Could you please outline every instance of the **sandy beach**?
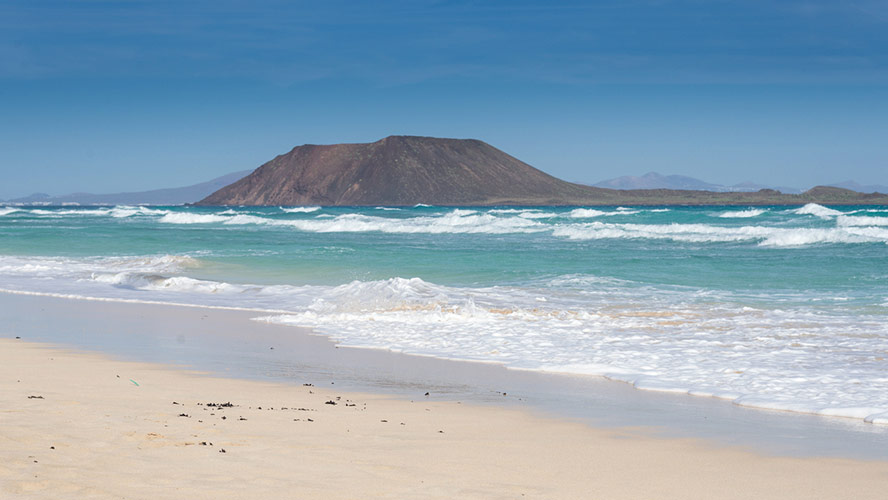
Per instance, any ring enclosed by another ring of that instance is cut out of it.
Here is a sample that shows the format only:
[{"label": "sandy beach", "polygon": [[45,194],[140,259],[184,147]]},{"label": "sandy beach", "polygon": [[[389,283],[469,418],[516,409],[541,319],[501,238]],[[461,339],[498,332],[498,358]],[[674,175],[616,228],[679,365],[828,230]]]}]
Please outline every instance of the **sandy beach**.
[{"label": "sandy beach", "polygon": [[0,343],[0,491],[4,495],[39,498],[521,498],[882,498],[888,482],[888,462],[838,459],[771,457],[735,449],[712,446],[700,440],[654,438],[642,429],[596,429],[585,424],[537,416],[523,410],[417,398],[411,401],[380,395],[339,392],[334,388],[219,378],[162,365],[113,360],[98,354],[77,352],[38,343],[5,338]]}]

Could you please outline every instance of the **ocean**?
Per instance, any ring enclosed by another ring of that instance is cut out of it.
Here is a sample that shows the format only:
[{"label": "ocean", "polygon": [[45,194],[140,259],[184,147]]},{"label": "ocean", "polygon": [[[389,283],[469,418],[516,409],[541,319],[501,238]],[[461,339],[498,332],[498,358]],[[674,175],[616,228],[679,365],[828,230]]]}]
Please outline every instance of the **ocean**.
[{"label": "ocean", "polygon": [[801,207],[528,207],[464,208],[423,206],[407,207],[29,207],[0,206],[0,289],[9,292],[123,301],[154,302],[254,310],[256,320],[310,328],[344,345],[438,357],[500,363],[510,368],[606,377],[641,389],[722,398],[738,405],[842,417],[888,425],[888,207],[857,206],[827,207],[812,204]]}]

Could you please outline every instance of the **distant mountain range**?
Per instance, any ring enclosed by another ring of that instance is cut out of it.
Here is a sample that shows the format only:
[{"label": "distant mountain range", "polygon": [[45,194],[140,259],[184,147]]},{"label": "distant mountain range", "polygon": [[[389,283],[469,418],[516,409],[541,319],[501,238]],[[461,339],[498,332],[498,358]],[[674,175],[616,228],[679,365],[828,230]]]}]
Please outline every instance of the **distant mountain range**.
[{"label": "distant mountain range", "polygon": [[789,194],[796,194],[801,193],[802,189],[782,186],[770,186],[757,184],[749,182],[728,186],[709,183],[705,181],[691,177],[679,175],[662,175],[656,172],[650,172],[642,176],[623,176],[602,181],[593,185],[597,187],[624,190],[645,189],[700,190],[718,192],[751,192],[763,189],[772,189]]},{"label": "distant mountain range", "polygon": [[[691,177],[679,175],[662,175],[656,172],[650,172],[641,176],[623,176],[605,180],[592,185],[596,187],[623,190],[650,189],[697,190],[720,192],[752,192],[764,189],[771,189],[790,194],[796,194],[803,193],[802,189],[784,186],[772,186],[748,182],[731,185],[712,184],[702,180]],[[883,193],[888,193],[888,186],[882,185],[862,185],[851,180],[826,185],[830,187],[838,187],[864,193],[878,192]]]},{"label": "distant mountain range", "polygon": [[41,193],[36,193],[26,197],[9,200],[5,203],[32,205],[63,205],[68,204],[91,205],[179,205],[193,202],[202,199],[212,193],[250,174],[252,170],[245,170],[221,176],[205,182],[183,187],[152,190],[140,192],[128,192],[109,194],[75,193],[61,196],[52,196]]}]

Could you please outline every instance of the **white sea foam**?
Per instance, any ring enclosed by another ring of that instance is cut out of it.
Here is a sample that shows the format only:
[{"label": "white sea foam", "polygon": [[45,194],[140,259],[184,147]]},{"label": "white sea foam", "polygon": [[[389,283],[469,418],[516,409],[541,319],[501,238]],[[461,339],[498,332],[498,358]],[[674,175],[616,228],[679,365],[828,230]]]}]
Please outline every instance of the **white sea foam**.
[{"label": "white sea foam", "polygon": [[21,210],[17,208],[11,207],[0,207],[0,216],[3,216],[18,212],[21,212]]},{"label": "white sea foam", "polygon": [[233,216],[201,213],[175,212],[171,212],[166,214],[159,219],[159,222],[163,223],[180,224],[200,224],[225,222],[231,220]]},{"label": "white sea foam", "polygon": [[116,218],[123,218],[135,216],[163,215],[170,213],[168,210],[156,209],[143,206],[131,206],[121,205],[107,208],[94,208],[74,209],[70,208],[62,209],[33,209],[27,210],[27,214],[45,218],[74,217],[101,216],[108,216]]},{"label": "white sea foam", "polygon": [[[582,299],[571,302],[569,293],[550,294],[542,304],[535,295],[514,289],[461,289],[437,286],[417,279],[399,279],[368,283],[355,282],[324,293],[304,312],[262,318],[270,322],[311,327],[348,345],[385,348],[401,352],[499,362],[515,368],[596,375],[627,382],[640,389],[721,397],[742,405],[865,419],[888,412],[888,398],[875,382],[868,366],[854,361],[863,344],[850,348],[856,342],[888,340],[888,327],[883,324],[863,324],[840,317],[825,318],[810,309],[768,310],[692,301],[678,294],[658,293],[652,306],[630,296],[632,291],[602,290],[601,296],[582,294]],[[871,384],[859,384],[859,380],[873,380]]]},{"label": "white sea foam", "polygon": [[305,206],[301,207],[279,207],[283,212],[290,213],[308,213],[315,212],[321,210],[321,206]]},{"label": "white sea foam", "polygon": [[[218,212],[172,210],[125,206],[97,209],[31,209],[25,212],[43,218],[107,216],[118,218],[140,217],[166,224],[209,224],[274,226],[287,227],[297,231],[324,233],[333,232],[376,232],[398,234],[503,234],[548,233],[555,237],[574,240],[629,239],[654,239],[699,243],[745,242],[767,247],[802,247],[819,244],[887,243],[888,217],[869,215],[831,215],[840,212],[813,204],[788,212],[797,215],[819,214],[821,218],[836,218],[836,227],[811,227],[801,219],[787,219],[787,213],[775,214],[775,225],[725,226],[699,223],[685,224],[675,222],[654,224],[616,223],[581,220],[620,215],[630,217],[636,212],[628,209],[609,211],[581,208],[559,213],[534,209],[507,208],[482,211],[471,209],[437,209],[433,212],[424,211],[411,217],[372,215],[366,213],[320,214],[311,219],[283,219],[264,215],[262,211],[243,212],[230,209]],[[753,218],[764,213],[766,209],[751,209],[742,211],[719,213],[718,218]],[[297,207],[292,209],[307,213],[317,207]],[[10,214],[16,209],[4,208]]]},{"label": "white sea foam", "polygon": [[573,210],[567,215],[572,218],[593,218],[602,216],[606,215],[606,212],[600,210],[592,209],[587,209],[579,208]]},{"label": "white sea foam", "polygon": [[849,211],[850,214],[863,213],[877,213],[888,214],[888,209],[882,208],[870,208],[866,209],[861,209],[850,212]]},{"label": "white sea foam", "polygon": [[106,209],[67,209],[63,210],[55,209],[34,209],[27,211],[32,215],[53,217],[76,216],[105,216],[110,215],[112,208]]},{"label": "white sea foam", "polygon": [[737,211],[733,211],[725,212],[718,214],[718,217],[723,218],[750,218],[759,216],[765,213],[767,211],[763,209],[747,209],[749,210]]},{"label": "white sea foam", "polygon": [[[348,345],[381,348],[426,355],[498,362],[513,368],[597,375],[629,383],[640,389],[675,392],[723,398],[741,405],[841,416],[888,424],[884,346],[888,343],[887,296],[881,292],[863,303],[850,292],[784,291],[757,298],[735,292],[642,283],[586,274],[550,276],[516,286],[464,287],[445,286],[415,278],[357,281],[336,286],[262,285],[206,279],[207,274],[219,271],[191,254],[81,258],[0,256],[0,281],[4,289],[109,300],[175,303],[278,312],[267,321],[310,327]],[[36,218],[131,217],[125,224],[214,224],[261,234],[262,226],[303,232],[359,232],[447,234],[532,234],[535,242],[550,236],[566,240],[642,239],[787,248],[826,244],[888,243],[888,218],[873,213],[850,215],[815,205],[792,211],[771,210],[768,217],[733,222],[707,216],[719,212],[675,209],[676,217],[635,216],[632,209],[430,209],[393,213],[369,210],[323,213],[308,218],[284,217],[277,210],[247,209],[216,211],[186,208],[168,210],[124,206],[93,209],[21,209]],[[18,215],[3,224],[19,224]],[[621,223],[664,220],[668,223]],[[557,244],[570,249],[568,240]]]},{"label": "white sea foam", "polygon": [[763,246],[788,247],[830,243],[855,243],[888,242],[888,231],[871,228],[795,228],[760,226],[725,227],[702,224],[616,224],[600,222],[558,226],[553,230],[553,235],[576,240],[613,239],[667,239],[694,243],[754,241]]},{"label": "white sea foam", "polygon": [[809,203],[797,209],[792,210],[793,213],[801,215],[813,215],[825,219],[844,214],[842,212],[813,203]]},{"label": "white sea foam", "polygon": [[158,222],[180,224],[196,224],[219,223],[238,225],[254,224],[259,225],[286,226],[305,231],[318,232],[364,232],[377,231],[385,233],[428,233],[432,234],[453,233],[476,233],[499,234],[545,231],[546,227],[533,221],[518,217],[499,218],[492,215],[471,210],[456,209],[450,212],[439,215],[420,216],[404,219],[372,216],[361,214],[345,214],[329,218],[318,218],[307,220],[280,220],[251,215],[222,216],[213,214],[169,213],[160,218]]},{"label": "white sea foam", "polygon": [[[0,274],[6,288],[107,299],[196,304],[218,307],[284,311],[263,320],[312,328],[347,345],[381,348],[423,355],[500,362],[512,368],[598,375],[630,383],[640,389],[722,397],[741,405],[850,417],[881,423],[888,422],[888,376],[877,359],[888,341],[888,325],[881,312],[863,313],[852,305],[821,309],[807,291],[785,297],[769,296],[758,305],[726,292],[651,287],[612,278],[587,275],[567,275],[519,287],[456,287],[439,285],[417,278],[396,278],[374,281],[355,281],[337,286],[255,285],[198,279],[188,273],[202,261],[183,255],[84,258],[0,257]],[[485,214],[455,215],[451,217],[478,217]]]},{"label": "white sea foam", "polygon": [[[780,247],[795,247],[820,244],[888,243],[888,232],[876,226],[885,226],[888,218],[857,216],[839,216],[837,227],[823,228],[772,226],[721,226],[706,224],[648,224],[589,222],[564,223],[552,224],[539,221],[556,217],[555,213],[532,210],[524,210],[516,212],[480,213],[474,210],[454,209],[449,212],[404,218],[380,217],[354,213],[323,217],[305,220],[284,220],[244,214],[228,215],[182,212],[168,212],[158,219],[161,223],[188,224],[266,225],[290,227],[297,230],[313,232],[344,232],[423,233],[434,234],[457,233],[496,234],[551,232],[552,236],[576,240],[615,239],[663,239],[697,243],[738,242],[749,241],[763,246]],[[607,215],[618,215],[626,212],[607,212],[591,209],[575,209],[567,214],[572,218],[592,218]]]},{"label": "white sea foam", "polygon": [[518,217],[529,219],[550,219],[555,217],[559,217],[557,213],[528,210],[518,214]]},{"label": "white sea foam", "polygon": [[839,216],[837,219],[837,226],[888,226],[888,217],[860,216]]},{"label": "white sea foam", "polygon": [[151,273],[167,273],[180,272],[190,268],[200,267],[200,260],[186,255],[158,255],[154,256],[110,257],[98,257],[77,259],[61,257],[38,257],[0,256],[0,276],[30,276],[39,278],[88,279],[97,271],[110,273],[131,272],[146,274]]},{"label": "white sea foam", "polygon": [[476,210],[460,209],[454,209],[451,213],[451,215],[460,216],[472,215],[478,213]]},{"label": "white sea foam", "polygon": [[594,218],[599,217],[622,216],[632,215],[640,213],[640,210],[632,210],[625,207],[619,207],[614,211],[605,211],[594,209],[588,209],[582,208],[574,209],[566,215],[571,218]]},{"label": "white sea foam", "polygon": [[499,216],[504,216],[514,215],[518,217],[529,219],[546,219],[556,217],[559,215],[552,212],[545,212],[539,209],[492,209],[487,211],[488,214],[495,214]]},{"label": "white sea foam", "polygon": [[108,215],[117,218],[122,218],[140,215],[164,215],[170,212],[167,210],[153,209],[142,206],[132,207],[134,206],[116,206],[108,211]]}]

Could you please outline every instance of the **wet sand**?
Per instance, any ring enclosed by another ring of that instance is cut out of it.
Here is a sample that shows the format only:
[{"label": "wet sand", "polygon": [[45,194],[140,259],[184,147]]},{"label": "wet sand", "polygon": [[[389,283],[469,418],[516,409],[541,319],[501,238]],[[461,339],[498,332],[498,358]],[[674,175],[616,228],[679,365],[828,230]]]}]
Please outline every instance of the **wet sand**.
[{"label": "wet sand", "polygon": [[562,419],[544,418],[518,408],[416,398],[411,401],[384,395],[342,392],[334,388],[214,377],[158,364],[117,361],[95,353],[81,353],[23,340],[0,339],[0,494],[35,498],[470,498],[882,498],[888,483],[888,462],[822,458],[775,457],[709,444],[700,440],[653,437],[643,429],[604,429]]},{"label": "wet sand", "polygon": [[705,439],[717,445],[739,447],[761,454],[806,457],[830,457],[888,461],[888,426],[874,425],[855,420],[743,408],[718,399],[637,390],[628,385],[599,378],[510,370],[496,364],[464,362],[406,355],[382,350],[341,348],[323,336],[312,335],[306,330],[251,321],[257,312],[69,299],[0,293],[0,337],[20,336],[27,341],[43,342],[109,354],[117,359],[157,363],[195,369],[226,377],[277,382],[298,386],[306,382],[347,391],[383,394],[408,400],[430,393],[430,401],[458,401],[530,411],[538,415],[576,420],[598,428],[636,427],[661,437]]}]

